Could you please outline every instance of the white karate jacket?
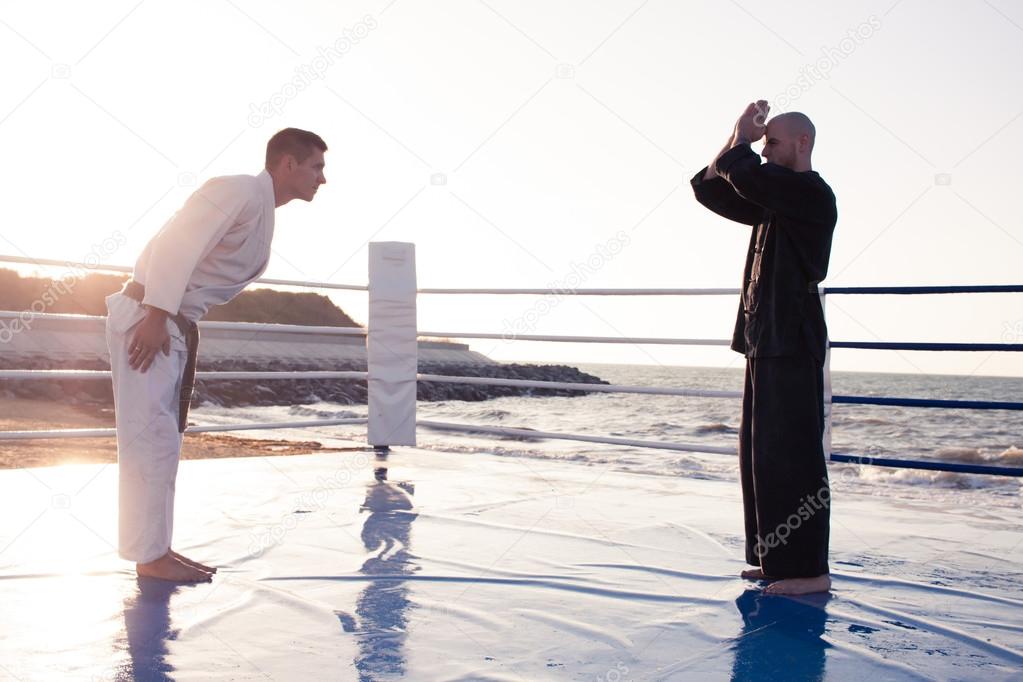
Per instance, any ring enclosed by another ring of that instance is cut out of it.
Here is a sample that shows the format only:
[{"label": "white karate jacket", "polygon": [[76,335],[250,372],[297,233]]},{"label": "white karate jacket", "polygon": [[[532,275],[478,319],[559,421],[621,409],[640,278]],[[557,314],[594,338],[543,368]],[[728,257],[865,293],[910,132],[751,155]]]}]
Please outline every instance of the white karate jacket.
[{"label": "white karate jacket", "polygon": [[265,271],[269,258],[274,227],[275,203],[272,177],[265,169],[256,176],[240,175],[212,178],[190,196],[184,205],[161,229],[148,244],[136,262],[133,278],[146,286],[144,303],[196,321],[200,320],[211,306],[226,303]]}]

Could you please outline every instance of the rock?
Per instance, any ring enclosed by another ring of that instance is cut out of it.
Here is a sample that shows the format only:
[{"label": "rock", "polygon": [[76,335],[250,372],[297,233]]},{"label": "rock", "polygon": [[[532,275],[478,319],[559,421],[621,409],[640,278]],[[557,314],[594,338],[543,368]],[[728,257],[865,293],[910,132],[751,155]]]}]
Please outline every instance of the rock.
[{"label": "rock", "polygon": [[[365,381],[288,379],[284,380],[198,380],[193,397],[193,407],[204,403],[223,406],[272,405],[297,405],[326,401],[343,404],[366,404],[367,388]],[[421,363],[418,371],[423,374],[484,377],[577,383],[608,383],[573,367],[560,365]],[[112,389],[108,380],[0,380],[0,395],[8,397],[30,397],[57,400],[72,398],[75,402],[102,405],[112,405]],[[432,402],[454,400],[477,402],[504,396],[580,396],[586,392],[572,390],[432,382],[418,382],[417,399]],[[365,367],[351,363],[329,365],[323,361],[293,362],[283,363],[272,361],[237,359],[204,363],[200,357],[199,371],[308,371],[312,370],[365,371]],[[35,357],[7,367],[13,369],[109,369],[101,360],[66,363]]]}]

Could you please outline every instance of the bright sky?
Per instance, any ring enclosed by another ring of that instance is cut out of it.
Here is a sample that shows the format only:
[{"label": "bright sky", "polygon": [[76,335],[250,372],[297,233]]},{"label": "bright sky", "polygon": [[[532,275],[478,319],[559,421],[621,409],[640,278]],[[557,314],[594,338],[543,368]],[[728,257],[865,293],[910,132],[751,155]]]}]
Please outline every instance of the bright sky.
[{"label": "bright sky", "polygon": [[[749,230],[708,214],[693,198],[687,180],[717,153],[746,102],[767,97],[776,110],[804,110],[819,128],[814,166],[837,192],[840,213],[827,286],[1023,283],[1023,227],[1017,206],[1023,133],[1023,7],[1008,0],[837,2],[680,2],[673,0],[384,0],[361,2],[241,0],[108,0],[98,3],[4,0],[0,6],[0,57],[6,65],[0,98],[0,184],[5,188],[0,253],[130,265],[148,240],[200,182],[213,175],[259,172],[267,137],[287,125],[315,130],[328,142],[327,183],[312,204],[296,202],[278,210],[274,254],[266,276],[365,284],[368,240],[415,241],[420,287],[738,287]],[[420,297],[419,329],[438,332],[504,332],[526,324],[530,334],[729,338],[736,297],[648,298]],[[829,298],[827,309],[832,340],[1023,342],[1023,294],[968,296]],[[472,347],[501,360],[737,365],[741,356],[720,348],[477,341]],[[834,351],[834,369],[1023,375],[1019,353],[910,353]],[[364,294],[330,294],[343,308],[365,322]]]}]

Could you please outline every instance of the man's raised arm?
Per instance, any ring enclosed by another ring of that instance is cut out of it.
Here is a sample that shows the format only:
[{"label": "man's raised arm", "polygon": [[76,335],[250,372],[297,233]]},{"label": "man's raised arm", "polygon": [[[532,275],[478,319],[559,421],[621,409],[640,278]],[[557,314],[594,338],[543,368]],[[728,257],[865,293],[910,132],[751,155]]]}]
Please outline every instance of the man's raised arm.
[{"label": "man's raised arm", "polygon": [[732,133],[725,145],[706,168],[697,173],[691,181],[695,196],[700,203],[720,216],[745,225],[756,225],[763,219],[763,207],[748,200],[736,192],[735,188],[720,176],[717,169],[719,160],[738,145],[747,144],[755,134],[757,139],[763,135],[763,126],[756,127],[755,121],[764,122],[768,108],[766,102],[762,100],[756,103],[751,103],[735,125]]},{"label": "man's raised arm", "polygon": [[[810,159],[814,135],[813,125],[805,115],[793,111],[775,117],[767,127],[763,126],[761,116],[766,117],[769,107],[762,101],[748,107],[736,123],[732,147],[717,158],[714,164],[714,172],[722,178],[744,199],[774,213],[800,219],[820,218],[822,205],[832,201],[826,196],[807,191],[813,184],[805,173],[812,170]],[[760,155],[753,151],[749,145],[766,134],[767,136],[762,156],[769,162],[761,163]]]}]

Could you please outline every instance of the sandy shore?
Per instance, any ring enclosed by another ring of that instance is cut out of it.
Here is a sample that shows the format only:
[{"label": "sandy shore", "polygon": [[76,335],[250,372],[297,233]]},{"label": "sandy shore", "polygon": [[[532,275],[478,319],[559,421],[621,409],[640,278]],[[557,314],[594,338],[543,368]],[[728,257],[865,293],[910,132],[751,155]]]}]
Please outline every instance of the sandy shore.
[{"label": "sandy shore", "polygon": [[[99,463],[116,461],[116,447],[113,438],[84,438],[11,441],[0,441],[0,469],[51,466],[70,463]],[[108,408],[93,408],[81,406],[68,406],[56,401],[0,398],[0,429],[11,431],[78,428],[109,428],[114,426],[113,412]],[[315,441],[301,442],[247,438],[220,434],[195,434],[185,437],[182,452],[182,459],[197,459],[306,454],[314,452],[331,452],[339,449],[323,447]]]}]

